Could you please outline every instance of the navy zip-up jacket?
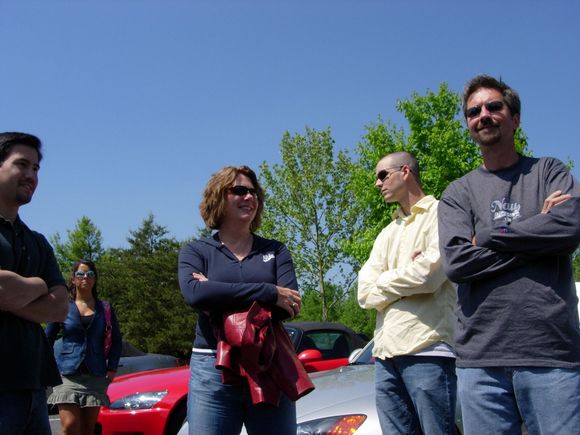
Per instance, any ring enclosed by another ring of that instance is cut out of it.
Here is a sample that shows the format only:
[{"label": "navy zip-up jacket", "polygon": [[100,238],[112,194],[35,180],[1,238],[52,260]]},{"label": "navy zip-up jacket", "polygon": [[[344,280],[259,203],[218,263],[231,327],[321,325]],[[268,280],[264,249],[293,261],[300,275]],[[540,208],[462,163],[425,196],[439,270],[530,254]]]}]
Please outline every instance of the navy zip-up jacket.
[{"label": "navy zip-up jacket", "polygon": [[[104,354],[104,336],[106,323],[103,302],[97,299],[95,307],[95,314],[87,330],[82,325],[79,311],[74,301],[69,301],[68,315],[64,323],[53,322],[47,325],[45,331],[50,343],[54,346],[54,355],[61,375],[70,375],[76,373],[83,360],[91,374],[97,376],[105,376],[108,370],[115,371],[119,363],[122,349],[122,340],[117,319],[112,306],[111,307],[112,342],[108,360]],[[63,338],[55,343],[58,334],[62,327],[63,333]]]},{"label": "navy zip-up jacket", "polygon": [[[199,313],[194,344],[196,348],[216,349],[217,344],[210,321],[210,314],[218,314],[238,308],[249,307],[253,301],[257,301],[267,306],[274,306],[277,299],[276,285],[298,290],[296,277],[290,253],[282,243],[255,235],[251,252],[241,261],[224,245],[219,240],[218,232],[211,237],[205,237],[186,244],[182,248],[179,255],[178,275],[181,291],[186,303],[196,309]],[[197,281],[192,276],[193,272],[203,273],[209,281]]]}]

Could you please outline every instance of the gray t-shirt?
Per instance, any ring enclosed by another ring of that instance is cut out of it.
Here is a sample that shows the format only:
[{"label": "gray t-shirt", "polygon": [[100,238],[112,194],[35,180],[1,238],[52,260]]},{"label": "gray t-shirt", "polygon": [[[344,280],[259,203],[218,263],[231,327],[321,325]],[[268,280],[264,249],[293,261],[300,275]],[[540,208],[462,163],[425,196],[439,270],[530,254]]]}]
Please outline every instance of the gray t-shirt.
[{"label": "gray t-shirt", "polygon": [[[514,166],[498,171],[490,172],[481,167],[450,184],[444,193],[439,206],[439,233],[441,252],[446,272],[451,280],[458,283],[458,298],[456,338],[459,367],[522,366],[580,368],[580,332],[571,258],[580,241],[580,186],[561,162],[552,158],[531,158],[522,156]],[[556,190],[572,194],[573,198],[552,208],[548,214],[540,214],[545,198]],[[476,245],[471,244],[475,236]]]}]

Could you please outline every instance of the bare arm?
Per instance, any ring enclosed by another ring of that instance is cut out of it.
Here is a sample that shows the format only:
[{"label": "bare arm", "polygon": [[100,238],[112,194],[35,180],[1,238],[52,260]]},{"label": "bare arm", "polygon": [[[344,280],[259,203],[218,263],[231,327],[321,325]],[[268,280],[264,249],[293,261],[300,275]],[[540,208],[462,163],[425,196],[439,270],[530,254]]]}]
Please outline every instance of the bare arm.
[{"label": "bare arm", "polygon": [[68,311],[67,292],[66,286],[61,285],[49,288],[50,292],[38,298],[22,308],[15,310],[11,310],[13,314],[24,319],[38,323],[47,322],[62,322],[66,319]]},{"label": "bare arm", "polygon": [[23,308],[39,298],[47,294],[49,290],[44,281],[38,277],[24,277],[14,272],[6,270],[0,270],[0,310],[13,312]]}]

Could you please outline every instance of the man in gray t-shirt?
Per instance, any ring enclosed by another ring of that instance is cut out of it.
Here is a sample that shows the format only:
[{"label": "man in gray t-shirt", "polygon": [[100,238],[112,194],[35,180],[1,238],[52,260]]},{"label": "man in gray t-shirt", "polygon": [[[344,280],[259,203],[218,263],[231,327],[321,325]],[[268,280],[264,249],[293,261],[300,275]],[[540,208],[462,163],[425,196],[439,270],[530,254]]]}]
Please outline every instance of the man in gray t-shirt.
[{"label": "man in gray t-shirt", "polygon": [[470,134],[480,147],[483,159],[482,166],[449,185],[439,203],[439,238],[444,267],[449,278],[459,284],[456,336],[458,395],[462,411],[465,433],[518,433],[523,421],[531,433],[576,433],[580,425],[580,332],[571,258],[580,241],[580,185],[561,162],[552,158],[532,158],[519,155],[515,150],[514,135],[520,123],[520,102],[518,94],[503,82],[481,74],[467,83],[463,99],[464,114]]}]

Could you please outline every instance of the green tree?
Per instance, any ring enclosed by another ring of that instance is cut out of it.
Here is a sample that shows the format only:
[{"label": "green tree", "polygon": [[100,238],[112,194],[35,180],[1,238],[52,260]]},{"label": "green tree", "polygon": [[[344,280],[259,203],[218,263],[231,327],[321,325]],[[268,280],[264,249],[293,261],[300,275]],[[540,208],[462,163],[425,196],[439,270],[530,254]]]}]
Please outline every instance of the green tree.
[{"label": "green tree", "polygon": [[50,239],[61,271],[65,277],[69,274],[72,264],[80,259],[85,259],[97,262],[103,253],[102,240],[102,236],[101,232],[93,222],[87,217],[83,215],[76,223],[74,230],[67,230],[67,237],[66,241],[62,241],[59,233],[55,233]]},{"label": "green tree", "polygon": [[340,311],[338,319],[343,324],[348,326],[355,331],[365,334],[368,337],[373,337],[374,333],[376,318],[376,310],[363,310],[358,303],[356,286],[346,297],[340,307]]},{"label": "green tree", "polygon": [[[345,151],[335,152],[330,130],[317,131],[306,127],[305,135],[285,133],[280,144],[282,164],[269,165],[265,161],[261,166],[261,180],[266,192],[266,204],[262,228],[262,234],[283,241],[292,253],[301,287],[306,293],[314,290],[320,297],[320,320],[330,319],[332,307],[339,302],[352,281],[352,271],[341,247],[342,241],[347,238],[355,217],[346,186],[353,164]],[[328,282],[343,290],[337,293],[328,290]]]},{"label": "green tree", "polygon": [[[296,319],[298,321],[317,321],[321,320],[322,304],[322,300],[321,293],[314,289],[310,288],[303,291],[302,300],[302,308],[299,315]],[[325,292],[328,300],[337,301],[328,307],[327,318],[326,320],[333,321],[338,321],[342,305],[342,300],[344,297],[344,290],[330,282],[326,282],[325,285]]]},{"label": "green tree", "polygon": [[99,288],[103,297],[113,301],[125,339],[142,349],[151,352],[172,354],[186,359],[190,351],[196,323],[196,315],[192,309],[185,304],[180,292],[177,277],[177,265],[180,243],[173,238],[167,236],[167,229],[155,222],[153,215],[149,215],[137,230],[130,232],[128,249],[109,249],[101,260]]},{"label": "green tree", "polygon": [[573,258],[573,264],[574,278],[576,282],[580,282],[580,250],[577,250]]}]

